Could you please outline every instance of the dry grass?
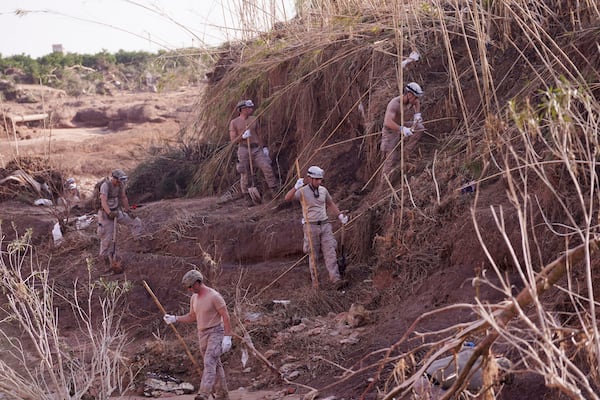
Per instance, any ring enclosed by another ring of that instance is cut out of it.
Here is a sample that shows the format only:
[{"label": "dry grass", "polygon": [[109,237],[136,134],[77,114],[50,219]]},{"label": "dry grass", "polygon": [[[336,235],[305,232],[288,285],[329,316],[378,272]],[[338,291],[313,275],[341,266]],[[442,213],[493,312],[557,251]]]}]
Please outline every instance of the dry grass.
[{"label": "dry grass", "polygon": [[[422,108],[433,123],[429,133],[437,139],[435,150],[422,147],[421,163],[404,158],[399,179],[374,191],[373,200],[352,217],[365,223],[348,235],[352,250],[364,258],[372,244],[373,232],[381,232],[380,262],[394,262],[400,257],[415,273],[405,282],[408,287],[437,266],[441,249],[423,244],[434,242],[438,227],[464,207],[454,192],[467,178],[482,182],[502,175],[509,180],[509,198],[524,225],[521,232],[504,232],[501,209],[497,215],[498,227],[509,244],[513,235],[521,236],[530,244],[523,249],[514,249],[514,264],[531,272],[520,277],[527,288],[533,286],[533,265],[522,265],[523,260],[553,259],[561,249],[545,255],[536,223],[545,222],[547,235],[568,240],[562,251],[568,249],[570,242],[587,243],[594,228],[598,202],[594,151],[598,117],[597,99],[600,74],[597,22],[600,16],[596,2],[524,2],[513,0],[497,1],[489,4],[434,0],[430,2],[362,1],[324,1],[316,5],[304,1],[297,20],[246,42],[224,49],[203,101],[207,104],[198,115],[197,130],[185,132],[184,140],[218,144],[227,143],[227,126],[239,98],[253,98],[259,105],[256,113],[266,126],[265,137],[274,155],[281,180],[286,186],[295,179],[294,161],[298,159],[302,168],[314,163],[324,167],[332,177],[326,184],[334,194],[356,179],[366,188],[380,166],[377,142],[386,103],[410,80],[424,83],[426,94]],[[216,157],[207,161],[197,176],[197,193],[225,190],[236,178],[229,146]],[[560,361],[553,365],[586,389],[598,384],[593,376],[586,380],[578,373],[593,367],[584,360],[596,360],[599,346],[593,345],[579,363],[559,368]],[[573,299],[573,306],[591,343],[597,343],[595,303],[589,296],[583,306]],[[558,209],[551,217],[531,201],[533,187],[544,186]],[[492,325],[529,360],[539,359],[541,354],[526,350],[508,326]],[[399,70],[398,61],[413,48],[423,54],[419,69]],[[569,383],[556,377],[554,388],[578,399]],[[527,337],[550,337],[540,321]],[[532,361],[537,371],[548,379],[555,377],[551,369]],[[593,275],[587,262],[585,282],[588,293],[592,293]],[[564,170],[560,188],[551,174],[559,164]],[[203,187],[198,180],[218,178],[217,187]],[[535,302],[541,322],[545,320],[545,305]],[[447,351],[452,335],[437,344]],[[561,289],[576,298],[572,285]],[[578,206],[575,212],[567,208],[574,200]],[[589,389],[584,396],[597,397]],[[457,385],[448,397],[461,390]],[[491,265],[495,265],[493,254],[489,255]],[[388,398],[398,391],[390,388]]]},{"label": "dry grass", "polygon": [[[189,193],[210,194],[226,190],[236,179],[233,148],[228,143],[228,123],[235,115],[234,105],[242,98],[254,99],[281,183],[288,188],[295,179],[294,161],[298,160],[302,169],[316,163],[328,171],[327,187],[337,196],[350,199],[355,191],[364,197],[352,217],[363,226],[347,231],[348,246],[361,258],[377,254],[380,263],[407,263],[409,272],[402,286],[408,289],[438,266],[441,250],[434,244],[441,226],[463,207],[455,191],[465,177],[483,184],[502,175],[507,187],[506,203],[518,217],[518,232],[507,232],[504,210],[499,207],[491,211],[509,252],[518,283],[531,298],[525,305],[518,302],[504,271],[486,245],[486,236],[479,237],[495,281],[481,279],[511,300],[507,303],[458,305],[480,318],[470,325],[458,324],[425,335],[410,328],[397,344],[416,339],[424,343],[405,354],[390,356],[373,364],[382,370],[395,369],[393,379],[375,379],[373,386],[389,381],[385,399],[408,393],[418,374],[407,357],[424,348],[427,355],[419,370],[475,333],[490,332],[479,350],[488,350],[500,342],[521,360],[515,371],[533,371],[552,383],[555,390],[573,398],[598,398],[597,362],[600,350],[595,293],[598,286],[591,254],[598,223],[597,138],[599,115],[598,100],[600,73],[598,6],[595,1],[533,1],[505,0],[490,2],[439,1],[415,2],[346,0],[340,1],[304,2],[298,18],[265,34],[255,34],[265,18],[247,5],[239,7],[248,41],[223,46],[195,122],[181,131],[182,151],[202,155]],[[424,83],[423,109],[429,141],[413,154],[404,154],[400,176],[388,185],[372,185],[381,161],[377,146],[386,103],[410,80]],[[563,280],[539,281],[540,268],[574,247],[580,250],[583,258],[560,273]],[[303,314],[339,310],[340,304],[310,293],[299,306]],[[554,310],[538,296],[540,289],[561,293],[569,304],[561,319],[552,317]],[[423,55],[418,68],[399,69],[399,60],[415,48]],[[188,216],[180,216],[171,228],[175,239],[191,228]],[[566,322],[574,348],[564,349],[565,342],[553,339],[565,333]],[[459,382],[445,397],[457,396],[464,388]],[[473,224],[478,225],[477,202],[473,207]],[[536,197],[538,187],[543,187],[544,198]],[[371,243],[376,232],[381,243]],[[210,156],[202,149],[213,149]]]}]

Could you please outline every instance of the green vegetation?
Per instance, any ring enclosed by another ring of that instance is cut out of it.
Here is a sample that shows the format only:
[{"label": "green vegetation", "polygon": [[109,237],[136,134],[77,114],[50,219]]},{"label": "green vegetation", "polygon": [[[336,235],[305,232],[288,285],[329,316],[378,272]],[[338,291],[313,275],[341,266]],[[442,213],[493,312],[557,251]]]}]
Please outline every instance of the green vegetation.
[{"label": "green vegetation", "polygon": [[114,54],[104,51],[94,54],[61,53],[57,52],[34,59],[27,55],[18,55],[7,57],[0,56],[0,78],[13,83],[28,84],[42,84],[67,91],[70,95],[78,95],[86,91],[88,87],[96,87],[96,91],[106,92],[104,85],[112,85],[117,89],[137,90],[152,84],[147,80],[151,76],[157,89],[166,90],[197,81],[211,65],[211,57],[197,49],[182,49],[177,51],[152,53],[141,51],[120,51]]}]

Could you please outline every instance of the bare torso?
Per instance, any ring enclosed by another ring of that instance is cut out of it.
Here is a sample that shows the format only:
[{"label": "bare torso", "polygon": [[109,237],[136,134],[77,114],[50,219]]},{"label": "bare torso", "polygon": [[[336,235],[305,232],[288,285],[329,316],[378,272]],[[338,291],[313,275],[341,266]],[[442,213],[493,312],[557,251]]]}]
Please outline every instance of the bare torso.
[{"label": "bare torso", "polygon": [[230,139],[233,143],[244,141],[241,137],[244,132],[248,129],[251,131],[250,142],[255,144],[261,145],[261,140],[259,134],[259,128],[258,124],[257,117],[251,115],[245,117],[241,115],[231,121],[229,128]]},{"label": "bare torso", "polygon": [[412,107],[414,110],[414,112],[420,112],[420,105],[419,101],[416,97],[412,96],[405,95],[401,95],[394,98],[388,103],[384,119],[384,127],[394,131],[400,130],[400,126],[403,125],[402,120],[403,114],[401,111],[401,106],[403,106],[406,111]]}]

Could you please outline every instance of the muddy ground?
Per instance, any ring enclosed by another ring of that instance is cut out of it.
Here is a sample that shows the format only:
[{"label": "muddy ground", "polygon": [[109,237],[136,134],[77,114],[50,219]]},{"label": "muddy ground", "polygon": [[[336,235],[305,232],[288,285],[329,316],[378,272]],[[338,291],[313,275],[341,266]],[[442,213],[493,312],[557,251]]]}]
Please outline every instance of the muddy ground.
[{"label": "muddy ground", "polygon": [[[259,390],[254,398],[296,398],[314,388],[322,390],[321,396],[334,395],[338,398],[358,399],[365,390],[376,372],[374,368],[358,374],[350,373],[380,359],[381,350],[395,343],[419,316],[440,307],[473,300],[476,291],[471,281],[484,257],[475,238],[468,214],[469,196],[457,196],[457,201],[465,202],[464,213],[446,225],[446,241],[455,245],[449,249],[448,261],[425,279],[417,279],[408,294],[397,272],[375,267],[369,262],[351,262],[346,273],[351,286],[339,292],[327,284],[324,269],[320,270],[320,290],[312,289],[307,259],[303,256],[299,205],[283,203],[283,191],[272,202],[248,208],[243,199],[217,205],[218,197],[185,198],[146,202],[134,212],[143,220],[149,247],[142,250],[136,247],[126,229],[119,229],[120,247],[125,267],[125,274],[107,277],[96,256],[99,247],[94,224],[83,230],[65,232],[62,246],[54,246],[50,232],[56,220],[51,208],[36,207],[17,198],[4,201],[0,210],[3,231],[9,240],[13,235],[9,224],[14,223],[18,231],[33,227],[33,240],[41,259],[47,262],[52,278],[64,286],[87,277],[86,259],[92,260],[91,279],[130,280],[134,285],[127,297],[127,316],[125,323],[133,340],[127,351],[149,362],[143,371],[165,374],[198,384],[199,379],[173,333],[162,322],[160,312],[142,284],[145,280],[169,313],[184,313],[188,305],[188,294],[181,288],[180,279],[187,270],[196,266],[204,271],[209,285],[223,293],[234,320],[236,334],[242,336],[248,332],[257,350],[279,370],[279,375],[262,360],[251,355],[245,365],[241,362],[244,348],[239,338],[234,339],[234,348],[223,358],[233,398],[253,398],[248,393]],[[141,93],[71,99],[61,98],[63,120],[72,121],[79,109],[124,108],[139,101],[157,111],[155,119],[123,123],[118,128],[81,126],[74,122],[72,128],[48,129],[38,125],[19,128],[18,142],[8,134],[0,140],[4,165],[12,156],[43,155],[76,179],[83,195],[89,197],[96,181],[117,166],[130,171],[158,146],[176,143],[178,130],[192,114],[196,95],[201,88],[193,87],[170,93]],[[499,399],[532,399],[531,392],[543,389],[543,382],[531,377],[517,376],[513,384],[502,389]],[[448,311],[426,319],[420,326],[421,330],[436,329],[474,317],[465,311]],[[343,209],[377,200],[365,194],[363,198],[344,199],[332,193]],[[3,108],[13,113],[40,112],[39,107],[2,103]],[[196,339],[193,326],[177,326],[194,352]],[[493,290],[482,288],[481,297],[493,302],[501,300]],[[490,184],[483,195],[492,198],[505,189]],[[65,319],[65,335],[75,334],[75,326]],[[339,239],[341,231],[337,220],[333,225]],[[206,259],[207,254],[217,265],[211,268]],[[141,383],[131,396],[141,395]],[[372,390],[366,398],[375,398]]]}]

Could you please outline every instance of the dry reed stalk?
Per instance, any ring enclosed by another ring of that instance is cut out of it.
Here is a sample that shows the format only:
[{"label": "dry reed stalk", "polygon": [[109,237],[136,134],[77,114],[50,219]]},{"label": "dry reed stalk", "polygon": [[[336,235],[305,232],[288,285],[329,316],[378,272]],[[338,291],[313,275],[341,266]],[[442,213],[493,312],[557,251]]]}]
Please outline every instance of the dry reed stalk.
[{"label": "dry reed stalk", "polygon": [[[312,238],[312,233],[310,229],[310,224],[309,220],[307,216],[307,207],[303,192],[301,192],[300,201],[302,209],[302,213],[304,222],[306,225],[307,223],[309,248],[310,252],[309,259],[309,266],[312,283],[315,290],[319,290],[319,285],[317,265],[317,256],[314,249]],[[296,158],[295,166],[298,179],[302,177],[300,170],[299,163]],[[310,261],[312,258],[312,264]]]},{"label": "dry reed stalk", "polygon": [[[199,365],[195,357],[191,353],[185,341],[176,328],[173,323],[169,325],[184,348],[186,354],[196,369],[199,377],[202,377],[202,370]],[[156,305],[163,316],[166,315],[166,311],[146,281],[144,280],[142,283],[144,287],[153,300]]]}]

